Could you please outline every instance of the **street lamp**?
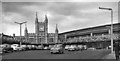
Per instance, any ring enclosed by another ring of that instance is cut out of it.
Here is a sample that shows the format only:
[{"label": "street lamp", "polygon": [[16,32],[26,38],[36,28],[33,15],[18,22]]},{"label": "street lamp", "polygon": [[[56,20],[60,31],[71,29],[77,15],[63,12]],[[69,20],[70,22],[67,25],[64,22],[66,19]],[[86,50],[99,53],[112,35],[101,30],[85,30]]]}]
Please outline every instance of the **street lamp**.
[{"label": "street lamp", "polygon": [[25,23],[27,23],[27,21],[23,22],[20,23],[18,22],[13,22],[20,25],[20,47],[22,45],[21,38],[21,33],[22,33],[21,29],[21,25]]},{"label": "street lamp", "polygon": [[107,8],[99,7],[99,9],[106,10],[110,10],[111,12],[111,33],[110,31],[111,35],[111,53],[113,53],[113,12],[112,8]]}]

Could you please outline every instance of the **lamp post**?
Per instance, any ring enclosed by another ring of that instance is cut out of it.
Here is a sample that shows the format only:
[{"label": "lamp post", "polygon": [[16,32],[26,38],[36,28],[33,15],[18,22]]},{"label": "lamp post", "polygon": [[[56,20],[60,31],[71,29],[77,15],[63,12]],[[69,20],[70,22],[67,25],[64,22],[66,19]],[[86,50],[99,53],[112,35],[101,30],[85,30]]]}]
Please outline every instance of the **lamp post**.
[{"label": "lamp post", "polygon": [[111,53],[113,53],[113,12],[112,8],[107,8],[99,7],[99,9],[106,10],[112,11],[111,12],[111,33],[110,31],[111,35]]},{"label": "lamp post", "polygon": [[23,22],[20,23],[18,22],[13,22],[20,25],[20,47],[22,45],[21,38],[21,33],[22,33],[21,29],[21,25],[28,22],[25,22],[27,21]]}]

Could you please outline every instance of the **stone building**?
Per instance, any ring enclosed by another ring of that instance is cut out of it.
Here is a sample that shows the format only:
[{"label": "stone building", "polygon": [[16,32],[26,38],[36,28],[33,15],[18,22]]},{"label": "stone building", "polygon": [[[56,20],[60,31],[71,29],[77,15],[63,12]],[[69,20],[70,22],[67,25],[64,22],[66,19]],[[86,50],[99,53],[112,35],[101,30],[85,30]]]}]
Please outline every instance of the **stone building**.
[{"label": "stone building", "polygon": [[37,13],[36,11],[35,25],[35,33],[28,33],[27,26],[25,29],[25,33],[24,31],[25,36],[24,34],[26,41],[28,41],[32,43],[38,44],[45,43],[55,43],[58,39],[58,29],[56,25],[55,33],[48,33],[48,19],[46,14],[45,16],[45,20],[43,22],[39,22]]}]

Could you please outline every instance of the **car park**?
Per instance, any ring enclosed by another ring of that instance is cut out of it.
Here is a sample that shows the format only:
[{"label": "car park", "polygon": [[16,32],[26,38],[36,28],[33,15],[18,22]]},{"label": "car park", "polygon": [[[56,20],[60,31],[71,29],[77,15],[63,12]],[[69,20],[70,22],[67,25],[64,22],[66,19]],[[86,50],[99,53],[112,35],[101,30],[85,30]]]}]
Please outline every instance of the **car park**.
[{"label": "car park", "polygon": [[64,48],[62,44],[57,44],[53,46],[50,50],[50,52],[51,54],[56,53],[62,53],[63,55],[64,51]]}]

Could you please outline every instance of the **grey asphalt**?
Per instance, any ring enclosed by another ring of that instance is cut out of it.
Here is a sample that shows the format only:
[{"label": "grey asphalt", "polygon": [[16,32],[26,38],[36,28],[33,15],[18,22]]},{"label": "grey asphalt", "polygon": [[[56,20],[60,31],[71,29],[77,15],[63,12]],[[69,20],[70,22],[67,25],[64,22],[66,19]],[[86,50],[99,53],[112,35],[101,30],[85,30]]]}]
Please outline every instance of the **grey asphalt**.
[{"label": "grey asphalt", "polygon": [[0,61],[2,60],[2,55],[0,55]]},{"label": "grey asphalt", "polygon": [[49,50],[33,50],[29,51],[25,51],[10,53],[6,53],[8,54],[3,55],[3,59],[101,59],[105,56],[110,53],[110,50],[92,50],[78,51],[65,51],[65,53],[63,54],[51,54]]}]

